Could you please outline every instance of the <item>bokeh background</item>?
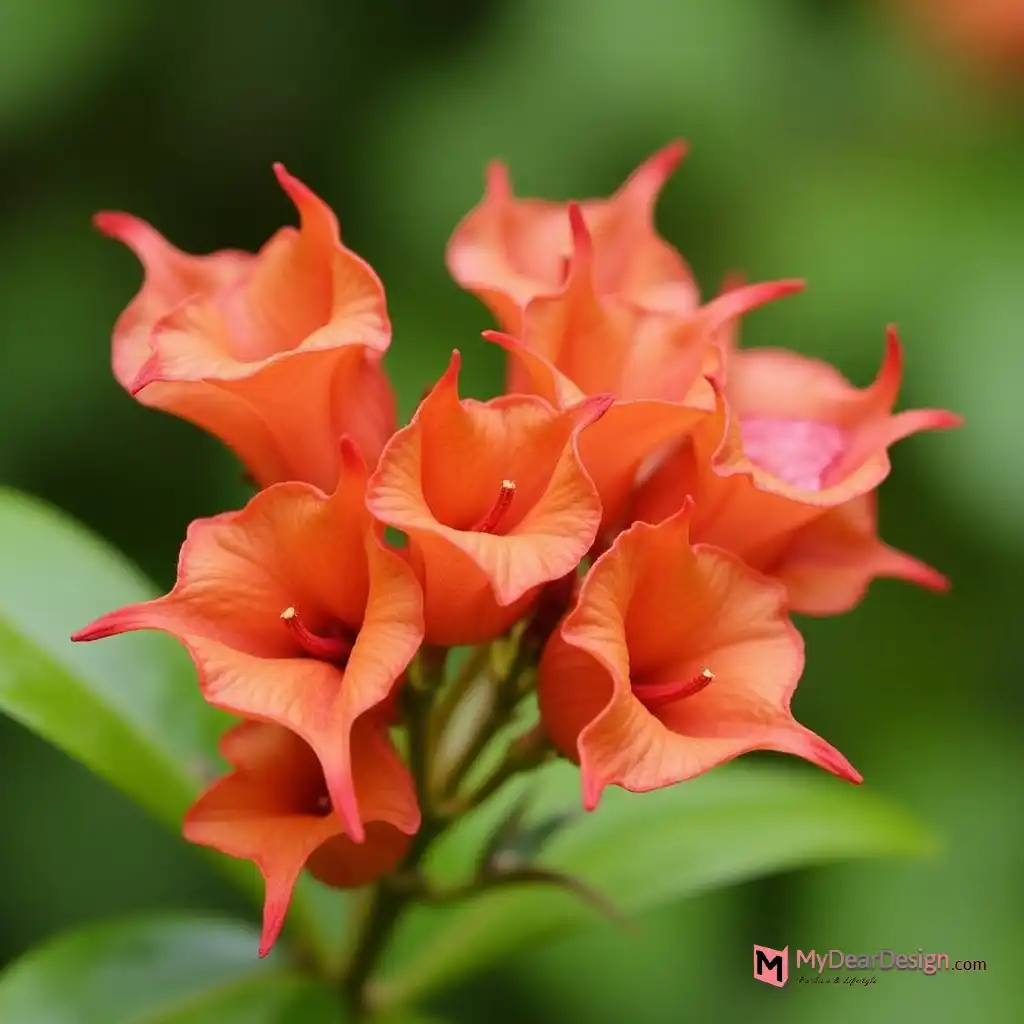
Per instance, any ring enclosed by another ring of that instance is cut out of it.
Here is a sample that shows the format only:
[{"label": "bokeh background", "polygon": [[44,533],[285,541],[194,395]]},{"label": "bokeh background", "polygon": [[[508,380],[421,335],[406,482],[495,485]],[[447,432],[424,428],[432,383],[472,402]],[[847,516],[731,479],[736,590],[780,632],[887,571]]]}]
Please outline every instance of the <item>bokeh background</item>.
[{"label": "bokeh background", "polygon": [[[903,801],[936,825],[946,845],[935,861],[824,867],[702,897],[647,918],[638,940],[604,929],[529,953],[448,1000],[452,1020],[617,1022],[760,1021],[1012,1021],[1024,1001],[1021,575],[1024,568],[1020,459],[1024,414],[1024,74],[1014,75],[1013,2],[987,44],[962,30],[939,32],[924,3],[846,0],[185,0],[161,5],[129,0],[0,0],[0,480],[48,498],[119,544],[161,584],[169,584],[186,523],[244,501],[239,468],[215,443],[189,426],[134,404],[109,374],[109,330],[141,279],[134,257],[89,228],[93,210],[126,209],[151,221],[186,251],[258,246],[293,215],[269,168],[280,159],[336,207],[347,243],[375,265],[388,287],[395,332],[389,360],[406,415],[456,345],[464,352],[466,385],[481,398],[500,389],[500,353],[478,339],[488,315],[445,276],[443,246],[459,217],[480,198],[485,161],[507,159],[520,193],[560,198],[610,193],[643,157],[678,136],[693,147],[658,208],[661,230],[684,251],[708,292],[731,270],[755,279],[805,276],[809,292],[752,315],[743,330],[746,344],[781,344],[828,358],[863,385],[878,368],[886,323],[898,322],[907,350],[905,405],[947,406],[967,415],[966,430],[904,441],[881,497],[886,539],[941,567],[956,583],[948,598],[880,582],[852,615],[805,625],[811,657],[796,712],[849,755],[873,787]],[[161,907],[236,908],[232,897],[195,854],[82,769],[10,722],[0,719],[0,963],[62,927],[118,912]],[[773,990],[750,979],[751,944],[932,951],[988,962],[986,974],[885,975],[871,988]]]}]

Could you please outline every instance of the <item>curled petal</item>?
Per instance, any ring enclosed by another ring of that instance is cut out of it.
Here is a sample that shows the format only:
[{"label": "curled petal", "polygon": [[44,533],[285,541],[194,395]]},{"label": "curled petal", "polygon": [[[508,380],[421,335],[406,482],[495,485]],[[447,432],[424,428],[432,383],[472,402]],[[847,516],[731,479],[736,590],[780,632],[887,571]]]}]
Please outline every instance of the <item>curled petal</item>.
[{"label": "curled petal", "polygon": [[[592,544],[600,518],[600,501],[579,460],[576,435],[606,411],[610,401],[602,395],[560,413],[538,398],[512,396],[484,403],[458,399],[458,358],[456,353],[446,374],[422,403],[409,426],[392,437],[368,486],[367,504],[378,520],[407,534],[409,558],[423,584],[428,641],[441,644],[475,643],[498,635],[520,616],[543,585],[572,571]],[[490,524],[496,501],[510,488],[513,497],[503,503],[499,522]]]},{"label": "curled petal", "polygon": [[[572,246],[567,203],[517,198],[513,193],[507,169],[497,162],[488,167],[484,200],[458,225],[447,247],[446,260],[453,279],[488,305],[503,329],[518,334],[522,309],[532,298],[559,290]],[[646,161],[612,198],[585,200],[577,205],[594,238],[595,273],[602,294],[615,294],[644,306],[666,310],[688,310],[697,304],[697,292],[692,274],[677,251],[657,235],[652,214],[658,194],[686,151],[684,143],[673,143]]]},{"label": "curled petal", "polygon": [[365,842],[357,844],[345,832],[344,823],[332,807],[320,765],[313,750],[295,734],[277,724],[246,720],[228,732],[222,742],[222,752],[234,770],[204,792],[186,814],[183,830],[187,840],[217,849],[228,855],[254,861],[266,881],[266,894],[260,956],[265,956],[274,945],[285,918],[296,880],[305,867],[327,884],[347,888],[369,883],[392,868],[403,857],[410,837],[393,823],[395,807],[388,797],[405,782],[395,775],[396,760],[380,759],[382,724],[364,717],[352,733],[353,774],[361,816],[367,822]]},{"label": "curled petal", "polygon": [[249,253],[227,250],[204,256],[189,255],[176,248],[149,224],[127,213],[101,211],[94,216],[93,223],[102,233],[125,244],[145,266],[145,279],[141,289],[118,319],[114,330],[112,354],[114,374],[123,388],[130,389],[141,368],[151,354],[150,336],[159,319],[188,299],[232,286],[248,272],[252,257]]},{"label": "curled petal", "polygon": [[915,410],[892,415],[901,377],[902,355],[897,335],[890,329],[884,363],[874,383],[864,390],[854,387],[829,365],[788,352],[760,350],[730,354],[726,387],[711,382],[718,393],[715,414],[705,419],[692,434],[692,440],[665,456],[640,487],[632,514],[639,519],[656,522],[675,511],[688,493],[697,498],[693,531],[695,539],[734,551],[759,570],[768,571],[781,559],[791,536],[827,512],[872,492],[890,472],[888,446],[908,435],[924,429],[946,429],[960,425],[960,417],[940,410]]},{"label": "curled petal", "polygon": [[121,384],[143,403],[173,413],[216,435],[238,453],[259,485],[300,478],[330,491],[339,474],[338,443],[343,434],[351,437],[372,464],[394,428],[394,399],[380,360],[391,338],[382,283],[368,264],[341,243],[334,213],[312,191],[277,165],[278,179],[299,210],[301,227],[281,229],[256,256],[227,252],[205,257],[186,256],[167,244],[152,228],[124,215],[100,215],[100,227],[131,245],[143,262],[146,276],[142,289],[118,322],[113,341],[115,372]]},{"label": "curled petal", "polygon": [[[366,472],[354,447],[346,443],[342,456],[348,468],[331,497],[305,484],[278,484],[257,495],[243,510],[194,523],[182,548],[176,585],[166,597],[109,613],[72,639],[92,640],[136,629],[157,629],[175,636],[186,646],[197,666],[201,687],[209,702],[239,716],[278,722],[308,742],[321,760],[332,800],[353,839],[362,840],[363,830],[353,789],[349,736],[359,717],[386,703],[423,639],[422,594],[412,571],[378,536],[364,503]],[[325,636],[335,631],[351,640],[351,653],[337,662],[315,658],[281,612],[296,609],[306,629]],[[406,788],[406,814],[396,825],[413,832],[420,822],[410,783]]]},{"label": "curled petal", "polygon": [[863,597],[871,581],[878,578],[902,579],[932,590],[945,591],[951,586],[945,576],[918,560],[885,544],[877,535],[876,496],[872,492],[827,512],[796,532],[788,542],[777,562],[770,569],[770,574],[786,586],[792,611],[818,616],[842,614],[856,606]]},{"label": "curled petal", "polygon": [[[767,749],[795,754],[854,782],[861,778],[836,750],[794,720],[789,705],[803,667],[803,642],[785,614],[785,589],[748,569],[738,558],[716,549],[689,545],[690,505],[655,527],[640,522],[619,536],[586,577],[576,605],[547,646],[540,665],[539,688],[542,718],[555,744],[581,766],[585,808],[594,809],[604,787],[611,783],[636,792],[681,782],[748,751]],[[645,701],[653,687],[667,694],[678,681],[677,699]]]}]

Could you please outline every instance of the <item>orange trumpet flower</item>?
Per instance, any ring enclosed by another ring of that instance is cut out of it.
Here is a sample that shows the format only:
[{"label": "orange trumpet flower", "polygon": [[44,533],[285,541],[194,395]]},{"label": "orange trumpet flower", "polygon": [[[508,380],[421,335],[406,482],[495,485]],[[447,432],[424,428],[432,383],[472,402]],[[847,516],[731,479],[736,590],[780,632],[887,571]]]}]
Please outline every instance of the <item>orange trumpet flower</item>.
[{"label": "orange trumpet flower", "polygon": [[255,255],[227,250],[207,256],[190,256],[173,247],[148,224],[124,213],[100,213],[94,220],[101,231],[127,244],[145,265],[145,283],[116,323],[113,338],[113,368],[119,383],[144,404],[175,414],[212,433],[236,452],[260,487],[286,480],[304,480],[330,491],[338,478],[340,437],[350,435],[371,465],[395,427],[394,397],[380,361],[391,340],[383,287],[371,267],[340,243],[337,220],[328,206],[280,165],[274,166],[279,181],[300,212],[301,229],[283,228]]},{"label": "orange trumpet flower", "polygon": [[793,719],[789,704],[804,666],[803,640],[785,613],[785,589],[746,567],[738,557],[704,545],[690,546],[691,507],[688,502],[680,512],[656,526],[638,522],[621,534],[585,577],[576,604],[548,643],[540,662],[538,687],[542,720],[556,747],[581,766],[584,807],[594,810],[605,787],[613,784],[638,793],[684,781],[751,750],[774,750],[797,755],[855,783],[862,779],[839,752]]}]

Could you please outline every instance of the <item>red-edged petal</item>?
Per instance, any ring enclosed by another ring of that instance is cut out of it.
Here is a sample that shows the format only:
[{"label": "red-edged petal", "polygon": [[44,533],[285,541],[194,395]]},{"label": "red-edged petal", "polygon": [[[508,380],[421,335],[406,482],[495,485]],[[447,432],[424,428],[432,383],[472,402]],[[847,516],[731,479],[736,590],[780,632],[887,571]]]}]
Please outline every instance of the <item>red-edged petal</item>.
[{"label": "red-edged petal", "polygon": [[[412,570],[378,538],[364,503],[365,471],[352,445],[343,446],[348,470],[331,497],[303,484],[279,484],[260,493],[242,510],[192,524],[181,554],[177,585],[166,597],[109,613],[72,639],[91,640],[137,629],[158,629],[176,636],[189,650],[196,663],[203,692],[211,703],[242,716],[276,721],[296,732],[316,750],[325,769],[332,798],[351,836],[362,838],[352,785],[348,734],[358,718],[387,699],[423,640],[422,595]],[[280,613],[294,607],[312,632],[341,626],[357,636],[345,665],[312,659]],[[419,817],[410,790],[406,827],[416,829]]]},{"label": "red-edged petal", "polygon": [[801,529],[789,540],[779,561],[765,570],[787,587],[791,609],[799,613],[822,616],[842,614],[856,606],[864,596],[871,581],[878,578],[901,579],[935,591],[947,591],[951,583],[945,576],[918,560],[885,544],[877,535],[876,494],[870,493],[829,511]]},{"label": "red-edged petal", "polygon": [[129,390],[142,365],[151,356],[150,335],[159,320],[189,298],[232,286],[248,271],[252,258],[251,254],[230,250],[199,256],[184,253],[170,243],[147,222],[126,213],[101,211],[94,216],[93,223],[104,234],[125,244],[143,264],[145,277],[139,291],[119,318],[114,328],[112,356],[114,374],[121,385]]},{"label": "red-edged petal", "polygon": [[[716,549],[689,546],[690,505],[658,526],[639,523],[620,535],[585,578],[576,606],[546,648],[540,665],[539,690],[542,717],[556,745],[581,764],[585,806],[592,810],[608,783],[639,792],[685,780],[750,750],[771,749],[796,754],[855,782],[861,779],[840,754],[794,720],[788,706],[803,667],[803,642],[785,614],[785,589],[748,569],[738,558]],[[714,679],[699,686],[679,685],[680,699],[645,706],[638,694],[693,680],[707,671]]]},{"label": "red-edged petal", "polygon": [[378,757],[380,726],[365,718],[353,732],[354,773],[362,817],[368,822],[366,842],[358,845],[343,833],[343,822],[318,795],[324,791],[322,772],[313,750],[290,730],[266,722],[246,721],[233,728],[222,740],[222,751],[235,770],[211,786],[196,802],[185,816],[184,835],[189,841],[215,848],[228,855],[254,861],[266,881],[266,894],[260,956],[265,956],[274,944],[284,922],[296,880],[305,867],[329,884],[349,888],[372,881],[396,865],[408,845],[408,836],[395,827],[387,796],[400,781],[394,779],[393,764]]},{"label": "red-edged petal", "polygon": [[[458,360],[456,353],[446,374],[423,402],[409,426],[392,437],[368,486],[368,504],[375,517],[409,536],[409,557],[424,585],[428,640],[435,643],[456,644],[497,635],[520,615],[541,585],[574,569],[592,543],[600,520],[600,501],[576,451],[575,435],[607,410],[609,398],[591,398],[578,407],[558,413],[542,400],[523,396],[508,397],[485,403],[459,400],[457,388]],[[489,533],[480,530],[507,480],[514,483],[514,497],[505,510],[500,526]]]}]

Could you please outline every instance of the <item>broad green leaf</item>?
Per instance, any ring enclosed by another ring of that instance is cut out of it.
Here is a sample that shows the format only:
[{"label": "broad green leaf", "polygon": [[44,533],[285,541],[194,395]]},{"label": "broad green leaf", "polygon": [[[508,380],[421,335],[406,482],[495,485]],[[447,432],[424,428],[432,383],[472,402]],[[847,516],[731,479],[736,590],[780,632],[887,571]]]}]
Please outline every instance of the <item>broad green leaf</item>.
[{"label": "broad green leaf", "polygon": [[[856,857],[919,855],[931,849],[931,836],[906,814],[868,792],[808,771],[792,770],[765,764],[727,766],[686,784],[646,794],[608,789],[597,812],[574,820],[552,838],[538,863],[577,876],[629,913],[684,898],[699,891],[802,866]],[[419,998],[557,933],[596,922],[595,912],[576,898],[551,886],[523,886],[490,892],[454,907],[421,909],[409,915],[375,988],[379,1006],[400,1005]],[[517,793],[511,790],[502,801],[469,819],[438,846],[429,868],[449,882],[471,876],[474,853]],[[579,805],[579,772],[562,761],[526,784],[535,789],[534,819]]]},{"label": "broad green leaf", "polygon": [[[22,494],[0,488],[0,709],[121,789],[177,833],[183,813],[202,787],[223,769],[215,749],[218,737],[230,719],[202,701],[188,656],[171,638],[153,633],[137,633],[85,644],[71,644],[70,635],[104,612],[155,596],[157,590],[122,555],[50,506]],[[318,950],[330,944],[320,900],[311,898],[311,885],[298,887],[290,918],[310,934]],[[216,865],[259,902],[263,889],[252,865],[213,854]],[[339,914],[333,903],[324,913]]]},{"label": "broad green leaf", "polygon": [[251,927],[231,920],[160,917],[103,923],[62,935],[23,956],[0,974],[0,1021],[27,1024],[292,1024],[293,1020],[309,1024],[341,1022],[341,1007],[329,989],[298,973],[280,954],[260,961],[256,954],[258,935]]},{"label": "broad green leaf", "polygon": [[104,612],[156,596],[156,590],[122,556],[56,510],[30,497],[0,490],[0,708],[130,794],[150,812],[175,828],[197,789],[220,770],[215,740],[229,720],[202,701],[187,654],[171,639],[154,633],[141,633],[85,644],[71,644],[70,635]]}]

